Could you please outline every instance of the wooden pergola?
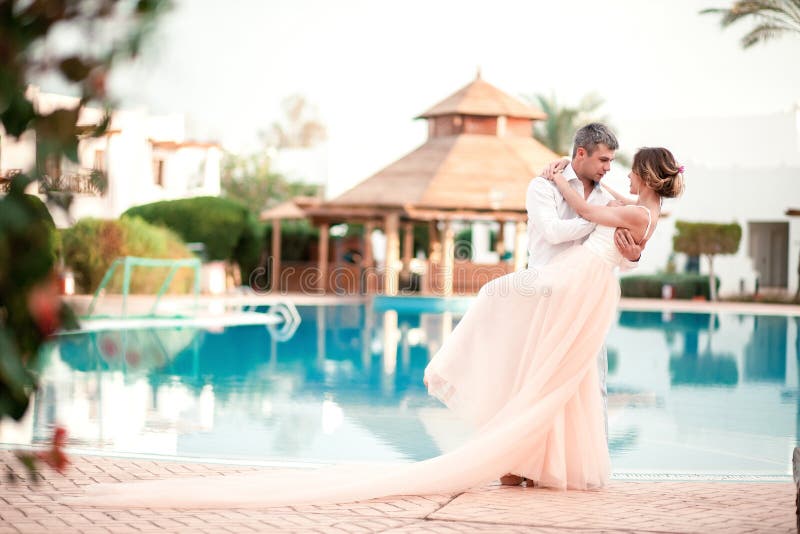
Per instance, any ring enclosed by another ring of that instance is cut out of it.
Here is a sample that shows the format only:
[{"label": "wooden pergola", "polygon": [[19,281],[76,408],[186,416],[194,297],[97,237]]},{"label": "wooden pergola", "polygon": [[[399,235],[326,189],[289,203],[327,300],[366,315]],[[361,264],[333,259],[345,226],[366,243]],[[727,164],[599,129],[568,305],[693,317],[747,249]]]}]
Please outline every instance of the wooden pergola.
[{"label": "wooden pergola", "polygon": [[264,210],[259,214],[259,220],[264,221],[270,221],[272,224],[271,249],[270,288],[274,291],[279,289],[279,283],[281,267],[281,221],[286,220],[300,220],[308,218],[305,210],[319,203],[319,199],[312,197],[306,197],[298,196],[275,206],[272,208]]},{"label": "wooden pergola", "polygon": [[[394,295],[398,293],[400,271],[409,269],[413,254],[413,225],[427,224],[430,244],[427,256],[428,269],[423,291],[429,294],[452,295],[455,263],[454,221],[493,221],[501,223],[497,246],[500,256],[504,253],[502,232],[506,221],[516,224],[513,269],[523,269],[527,262],[525,197],[529,182],[536,172],[559,156],[532,138],[533,122],[547,118],[544,113],[510,96],[483,80],[479,73],[476,79],[417,117],[428,121],[428,139],[423,145],[332,200],[304,209],[305,213],[320,230],[319,255],[320,290],[327,288],[329,231],[332,224],[359,223],[364,225],[362,264],[370,267],[374,261],[369,237],[374,229],[381,227],[386,236],[385,267],[382,276],[384,294]],[[400,229],[404,235],[401,247]],[[440,286],[433,282],[441,278]]]}]

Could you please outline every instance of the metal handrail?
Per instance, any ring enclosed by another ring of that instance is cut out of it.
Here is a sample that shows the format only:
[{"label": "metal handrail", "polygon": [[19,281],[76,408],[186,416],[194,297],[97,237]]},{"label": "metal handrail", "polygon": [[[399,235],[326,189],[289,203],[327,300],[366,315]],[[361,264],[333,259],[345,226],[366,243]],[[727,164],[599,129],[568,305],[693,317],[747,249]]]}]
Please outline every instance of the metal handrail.
[{"label": "metal handrail", "polygon": [[117,268],[122,265],[124,269],[122,293],[122,316],[127,317],[127,299],[130,288],[131,270],[133,266],[150,267],[171,267],[170,271],[158,291],[153,305],[150,311],[150,315],[155,315],[159,302],[169,286],[178,268],[187,267],[194,269],[194,309],[197,310],[199,301],[201,261],[197,258],[171,259],[146,258],[127,256],[113,261],[95,292],[87,314],[92,315],[98,299],[101,293],[106,287]]}]

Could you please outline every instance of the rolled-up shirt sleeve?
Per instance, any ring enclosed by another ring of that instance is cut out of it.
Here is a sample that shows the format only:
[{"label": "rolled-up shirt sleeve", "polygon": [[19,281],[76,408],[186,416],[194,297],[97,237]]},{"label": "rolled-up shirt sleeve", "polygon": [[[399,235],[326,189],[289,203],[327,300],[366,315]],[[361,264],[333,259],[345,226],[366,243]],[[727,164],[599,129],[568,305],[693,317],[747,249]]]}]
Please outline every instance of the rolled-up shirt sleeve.
[{"label": "rolled-up shirt sleeve", "polygon": [[624,258],[623,258],[619,266],[620,272],[629,272],[634,270],[639,266],[638,262],[633,262]]},{"label": "rolled-up shirt sleeve", "polygon": [[560,193],[545,179],[540,177],[532,180],[528,188],[526,200],[526,207],[529,219],[533,222],[534,228],[541,233],[547,242],[554,244],[577,240],[586,236],[595,228],[594,224],[580,217],[569,219],[561,219],[557,211],[556,195]]}]

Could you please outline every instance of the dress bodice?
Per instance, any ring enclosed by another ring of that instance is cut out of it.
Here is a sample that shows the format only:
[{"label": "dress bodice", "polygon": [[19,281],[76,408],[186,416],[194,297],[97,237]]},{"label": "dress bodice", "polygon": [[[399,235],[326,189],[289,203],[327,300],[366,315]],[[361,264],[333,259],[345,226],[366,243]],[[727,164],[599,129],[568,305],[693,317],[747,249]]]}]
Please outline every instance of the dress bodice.
[{"label": "dress bodice", "polygon": [[[605,260],[612,268],[621,265],[624,260],[615,243],[614,236],[616,228],[612,227],[597,225],[582,246],[587,248]],[[651,226],[652,220],[650,212],[646,207],[638,205],[634,207],[645,209],[648,215],[648,224],[644,234],[647,238]]]},{"label": "dress bodice", "polygon": [[615,228],[611,227],[598,225],[582,245],[601,257],[605,261],[613,268],[619,266],[624,259],[622,255],[617,248],[614,239]]}]

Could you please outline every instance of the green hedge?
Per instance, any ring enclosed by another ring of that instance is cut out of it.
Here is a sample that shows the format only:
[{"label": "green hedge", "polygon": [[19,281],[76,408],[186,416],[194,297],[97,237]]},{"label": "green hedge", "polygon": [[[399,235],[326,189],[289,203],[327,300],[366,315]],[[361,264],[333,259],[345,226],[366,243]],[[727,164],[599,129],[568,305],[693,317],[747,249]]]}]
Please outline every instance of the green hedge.
[{"label": "green hedge", "polygon": [[[673,299],[691,299],[695,297],[704,297],[709,300],[709,281],[707,275],[676,273],[671,274],[639,275],[621,277],[620,282],[623,297],[638,298],[662,298],[662,287],[667,284],[673,286]],[[716,284],[718,289],[720,282],[717,277]]]},{"label": "green hedge", "polygon": [[192,198],[158,202],[130,208],[123,216],[137,216],[151,223],[166,227],[174,231],[187,243],[200,242],[205,245],[208,260],[230,260],[239,264],[243,280],[247,280],[250,272],[257,266],[262,247],[261,229],[252,213],[244,206],[232,200],[215,197],[196,197]]},{"label": "green hedge", "polygon": [[[137,217],[125,217],[118,220],[105,220],[89,218],[80,220],[72,227],[62,231],[62,252],[66,266],[73,270],[79,291],[92,293],[96,290],[110,265],[117,257],[128,256],[177,259],[194,257],[179,237],[167,229],[152,225]],[[169,268],[137,268],[132,271],[131,293],[152,293],[158,290],[168,272]],[[186,292],[191,289],[195,274],[189,269],[178,269],[170,288],[174,292]],[[112,278],[108,288],[109,292],[120,292],[122,285],[122,270]]]}]

